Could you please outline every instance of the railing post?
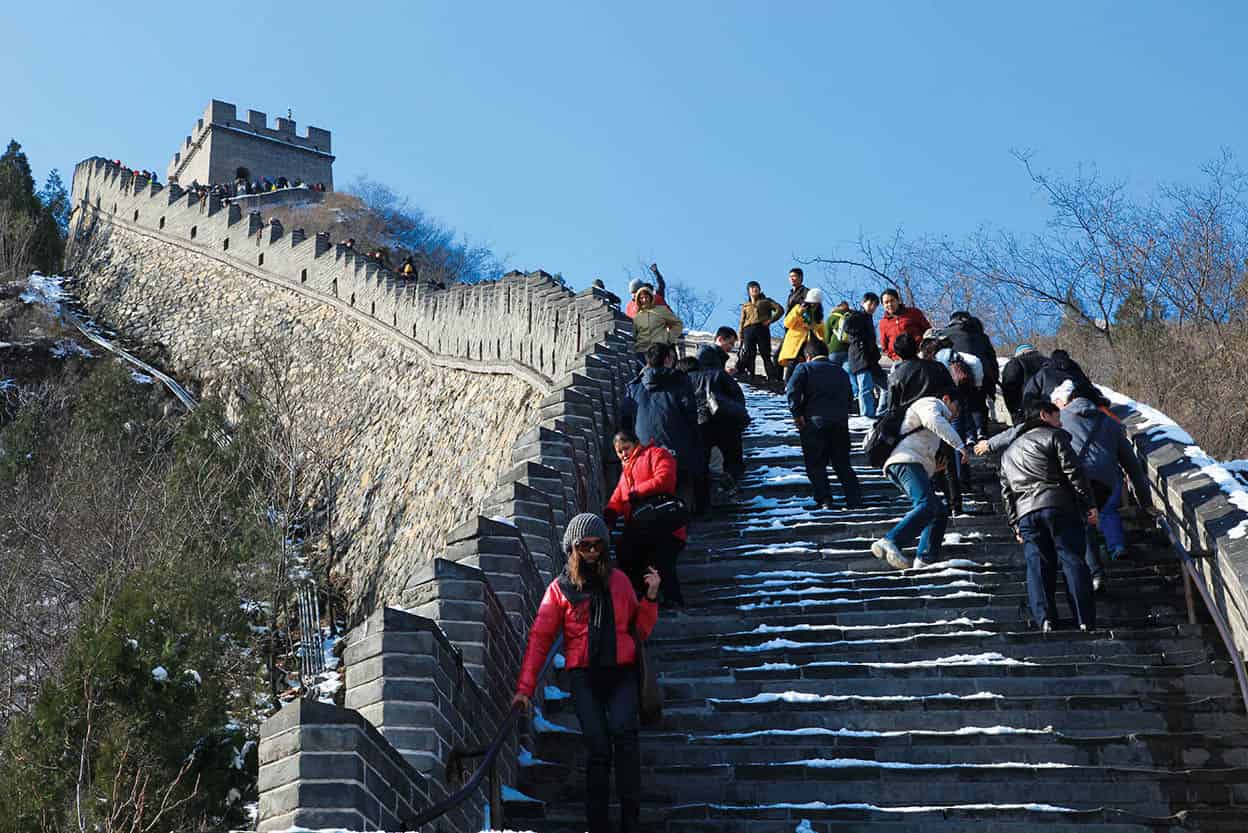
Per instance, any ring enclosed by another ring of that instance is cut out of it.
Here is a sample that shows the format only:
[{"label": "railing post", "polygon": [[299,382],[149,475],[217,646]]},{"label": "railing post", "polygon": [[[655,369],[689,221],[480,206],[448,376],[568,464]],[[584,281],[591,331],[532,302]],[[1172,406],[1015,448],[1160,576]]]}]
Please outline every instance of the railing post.
[{"label": "railing post", "polygon": [[1182,572],[1184,580],[1184,590],[1189,624],[1197,625],[1197,619],[1195,603],[1195,599],[1191,575],[1185,564]]}]

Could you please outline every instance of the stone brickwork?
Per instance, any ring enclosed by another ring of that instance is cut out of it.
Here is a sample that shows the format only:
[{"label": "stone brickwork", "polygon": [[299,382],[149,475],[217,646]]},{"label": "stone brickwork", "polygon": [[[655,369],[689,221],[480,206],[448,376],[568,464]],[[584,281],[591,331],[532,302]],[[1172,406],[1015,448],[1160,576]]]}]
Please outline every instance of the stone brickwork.
[{"label": "stone brickwork", "polygon": [[[230,400],[245,396],[239,371],[278,334],[283,378],[310,430],[334,434],[352,428],[337,511],[348,549],[341,571],[351,579],[356,621],[345,652],[346,708],[295,703],[271,718],[262,730],[260,830],[340,826],[350,829],[408,829],[411,815],[456,790],[506,717],[529,625],[545,587],[564,565],[560,542],[565,521],[576,512],[601,509],[618,471],[610,446],[626,384],[634,373],[629,323],[593,290],[574,295],[544,274],[512,274],[495,283],[438,290],[385,273],[351,253],[209,200],[191,201],[175,186],[163,189],[100,160],[87,160],[75,171],[71,253],[80,297],[98,317],[164,352],[175,370]],[[501,815],[498,786],[514,782],[519,737],[507,738],[491,784],[435,825],[446,833],[479,831],[487,802]]]},{"label": "stone brickwork", "polygon": [[287,178],[300,179],[309,184],[324,184],[328,190],[332,190],[331,131],[309,126],[305,136],[297,136],[295,120],[278,117],[275,128],[268,127],[266,113],[250,110],[246,120],[238,120],[235,105],[213,99],[167,168],[167,181],[188,186],[195,182],[202,184],[234,183],[241,167],[249,180]]},{"label": "stone brickwork", "polygon": [[[346,250],[206,201],[189,201],[174,185],[163,189],[101,160],[87,160],[75,171],[72,258],[81,297],[93,313],[134,338],[160,349],[177,373],[232,402],[247,394],[238,381],[270,346],[283,355],[281,374],[306,430],[328,445],[346,436],[334,531],[347,550],[338,570],[349,579],[356,619],[382,603],[398,601],[410,575],[441,552],[446,532],[483,512],[486,501],[501,505],[500,485],[517,481],[516,465],[546,455],[560,482],[538,476],[533,483],[554,518],[601,502],[606,430],[614,417],[605,404],[624,383],[616,364],[625,353],[627,324],[591,291],[575,295],[541,273],[511,275],[495,283],[438,290],[398,278]],[[602,403],[597,417],[585,415],[587,403]],[[552,566],[556,556],[547,546],[538,551]]]},{"label": "stone brickwork", "polygon": [[1248,513],[1233,505],[1219,486],[1185,451],[1191,447],[1158,431],[1131,405],[1117,405],[1112,409],[1121,419],[1154,490],[1152,502],[1163,508],[1185,547],[1196,557],[1198,569],[1219,609],[1231,628],[1240,656],[1248,655],[1248,538],[1236,530],[1248,529]]}]

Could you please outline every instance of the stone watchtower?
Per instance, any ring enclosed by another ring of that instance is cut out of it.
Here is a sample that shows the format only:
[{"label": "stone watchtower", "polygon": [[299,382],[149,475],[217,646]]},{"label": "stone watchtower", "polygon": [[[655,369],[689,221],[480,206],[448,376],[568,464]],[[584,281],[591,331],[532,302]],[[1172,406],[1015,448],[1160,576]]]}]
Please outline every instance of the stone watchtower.
[{"label": "stone watchtower", "polygon": [[168,181],[187,187],[193,182],[204,184],[231,183],[240,176],[250,180],[284,176],[291,180],[301,180],[310,185],[323,184],[328,191],[333,188],[331,141],[330,131],[309,125],[306,136],[295,136],[295,121],[285,118],[276,118],[276,129],[268,128],[265,113],[249,109],[246,121],[238,121],[235,104],[213,100],[180,151],[174,155],[167,172]]}]

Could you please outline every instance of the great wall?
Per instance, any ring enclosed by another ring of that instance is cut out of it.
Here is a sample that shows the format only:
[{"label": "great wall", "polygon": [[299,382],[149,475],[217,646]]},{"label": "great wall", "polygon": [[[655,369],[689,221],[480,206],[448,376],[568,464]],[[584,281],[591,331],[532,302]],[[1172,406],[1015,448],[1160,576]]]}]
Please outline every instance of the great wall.
[{"label": "great wall", "polygon": [[[260,746],[260,830],[338,827],[354,830],[407,830],[418,812],[455,790],[505,720],[527,628],[545,585],[562,567],[558,538],[569,515],[601,506],[614,472],[608,441],[631,370],[630,324],[595,291],[571,292],[543,273],[511,273],[497,282],[443,289],[397,277],[323,236],[310,236],[172,185],[162,186],[96,157],[74,170],[71,256],[78,294],[95,316],[164,356],[169,370],[229,399],[248,395],[231,387],[241,367],[264,353],[278,352],[296,415],[316,430],[354,438],[341,452],[340,528],[356,626],[348,638],[346,708],[303,701],[286,706],[264,725]],[[1231,627],[1235,653],[1248,649],[1248,513],[1231,503],[1213,476],[1148,414],[1128,403],[1118,406],[1155,490],[1153,495],[1197,559],[1198,573]],[[504,800],[501,786],[533,783],[535,770],[522,772],[520,747],[551,749],[553,740],[529,728],[507,737],[490,784],[427,829],[465,833],[532,811],[524,801]],[[801,809],[726,816],[708,801],[695,813],[670,817],[669,830],[791,829]],[[1240,777],[1248,763],[1228,750],[1226,805],[1234,809],[1248,802]],[[1110,814],[1084,819],[1101,830],[1171,829]],[[1020,810],[984,826],[947,829],[1030,830],[1037,819]],[[1176,625],[1175,638],[1207,640],[1211,657],[1223,649],[1211,627],[1188,632]],[[819,830],[861,829],[864,817],[831,815]],[[829,522],[813,555],[836,553],[837,523]],[[694,685],[672,667],[669,698]],[[1241,715],[1226,714],[1227,732],[1242,738]],[[1206,830],[1232,830],[1216,813]],[[697,654],[672,650],[695,668]],[[1141,819],[1157,808],[1140,803]],[[1172,581],[1159,594],[1180,592]],[[1172,792],[1171,807],[1186,799]]]}]

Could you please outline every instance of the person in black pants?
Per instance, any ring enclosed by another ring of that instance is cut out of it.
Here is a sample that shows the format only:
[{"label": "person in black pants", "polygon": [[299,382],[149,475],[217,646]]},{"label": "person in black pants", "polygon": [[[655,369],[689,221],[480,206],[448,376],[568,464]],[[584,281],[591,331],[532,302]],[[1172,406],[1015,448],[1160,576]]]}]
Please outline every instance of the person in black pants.
[{"label": "person in black pants", "polygon": [[817,339],[811,339],[805,345],[806,361],[798,365],[785,388],[791,412],[799,429],[806,471],[812,487],[814,501],[807,509],[836,508],[831,496],[827,475],[827,467],[830,461],[842,486],[848,509],[862,506],[860,485],[850,462],[851,449],[848,425],[849,408],[852,397],[849,378],[844,369],[830,361],[827,344]]},{"label": "person in black pants", "polygon": [[768,379],[779,379],[779,373],[773,360],[770,330],[772,325],[783,318],[786,311],[781,305],[763,294],[760,284],[756,281],[750,281],[747,285],[747,301],[742,305],[739,327],[742,344],[737,370],[753,376],[755,367],[755,355],[761,354],[765,374]]},{"label": "person in black pants", "polygon": [[1023,547],[1027,568],[1027,588],[1033,619],[1046,633],[1056,627],[1056,578],[1059,565],[1067,583],[1068,594],[1076,621],[1083,631],[1095,628],[1096,620],[1091,573],[1085,561],[1086,537],[1084,523],[1095,526],[1099,519],[1091,489],[1067,433],[1062,428],[1059,408],[1051,402],[1034,407],[1001,458],[1000,479],[1009,522]]},{"label": "person in black pants", "polygon": [[574,705],[586,750],[586,814],[590,833],[609,833],[610,773],[614,767],[624,833],[634,833],[640,826],[641,778],[638,732],[639,718],[639,687],[637,639],[645,640],[658,620],[657,600],[661,579],[654,569],[645,573],[643,597],[639,600],[627,577],[610,563],[609,528],[602,517],[584,512],[570,520],[562,538],[567,560],[563,571],[546,589],[530,632],[512,705],[529,709],[545,660],[561,630],[565,638],[564,654]]}]

